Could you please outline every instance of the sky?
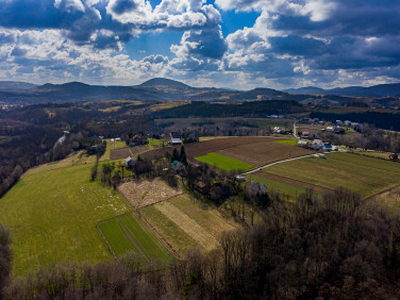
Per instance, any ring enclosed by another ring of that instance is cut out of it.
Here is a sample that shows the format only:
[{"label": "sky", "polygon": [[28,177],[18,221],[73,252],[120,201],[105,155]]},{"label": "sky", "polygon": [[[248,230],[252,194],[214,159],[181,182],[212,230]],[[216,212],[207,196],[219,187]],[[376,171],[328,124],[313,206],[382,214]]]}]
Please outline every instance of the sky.
[{"label": "sky", "polygon": [[177,80],[195,86],[209,86],[239,89],[248,89],[259,87],[281,89],[309,86],[328,88],[356,85],[369,86],[377,84],[400,82],[400,0],[149,0],[0,0],[0,80],[24,81],[39,84],[78,81],[90,84],[109,85],[135,85],[155,77],[164,77]]}]

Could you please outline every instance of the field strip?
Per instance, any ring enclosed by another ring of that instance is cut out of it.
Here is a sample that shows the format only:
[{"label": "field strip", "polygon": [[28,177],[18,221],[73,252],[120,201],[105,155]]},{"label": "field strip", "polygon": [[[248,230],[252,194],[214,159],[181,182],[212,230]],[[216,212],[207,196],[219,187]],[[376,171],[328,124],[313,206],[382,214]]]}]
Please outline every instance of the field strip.
[{"label": "field strip", "polygon": [[184,231],[190,236],[197,241],[207,250],[211,250],[217,248],[219,243],[215,238],[196,222],[172,204],[168,202],[162,202],[154,206],[162,213],[175,223]]},{"label": "field strip", "polygon": [[110,245],[108,241],[100,229],[99,228],[97,223],[96,225],[95,225],[98,232],[108,248],[111,254],[112,254],[115,260],[116,256],[116,255],[114,251]]},{"label": "field strip", "polygon": [[147,227],[159,240],[169,251],[171,253],[179,260],[182,258],[180,256],[173,248],[159,232],[152,226],[140,211],[137,211],[137,214],[139,217]]},{"label": "field strip", "polygon": [[364,199],[368,200],[378,196],[382,195],[382,194],[391,192],[391,191],[396,189],[396,188],[400,187],[400,185],[399,185],[395,184],[397,185],[391,186],[391,187],[381,191],[375,194],[369,196]]},{"label": "field strip", "polygon": [[257,168],[246,172],[241,174],[244,176],[249,175],[253,173],[257,172],[261,169],[273,166],[274,165],[286,162],[288,162],[305,158],[318,156],[318,154],[329,154],[333,152],[325,152],[321,153],[317,153],[305,155],[287,159],[281,160],[274,162],[268,164]]},{"label": "field strip", "polygon": [[286,183],[292,185],[302,188],[307,189],[312,189],[319,192],[330,191],[334,189],[306,182],[291,178],[286,177],[279,175],[261,171],[257,173],[254,173],[255,176],[263,177],[264,178]]}]

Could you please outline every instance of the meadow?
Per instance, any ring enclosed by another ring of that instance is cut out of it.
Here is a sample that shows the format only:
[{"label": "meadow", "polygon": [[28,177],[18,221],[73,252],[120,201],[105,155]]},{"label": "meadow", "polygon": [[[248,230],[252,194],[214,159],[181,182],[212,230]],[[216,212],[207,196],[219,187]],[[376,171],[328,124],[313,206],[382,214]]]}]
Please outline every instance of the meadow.
[{"label": "meadow", "polygon": [[349,153],[331,153],[324,159],[313,157],[283,163],[264,169],[264,172],[266,172],[308,183],[332,189],[342,186],[359,193],[363,196],[370,196],[397,185],[400,181],[400,170],[397,163]]},{"label": "meadow", "polygon": [[170,262],[173,258],[171,254],[152,232],[146,228],[146,225],[135,215],[131,213],[123,215],[99,222],[98,227],[108,244],[112,249],[114,254],[118,256],[124,253],[131,251],[137,254],[139,258],[147,262],[156,260],[162,262]]},{"label": "meadow", "polygon": [[13,276],[23,275],[29,270],[59,262],[69,262],[73,261],[94,263],[111,259],[112,255],[97,231],[95,226],[97,222],[131,211],[130,205],[117,193],[108,188],[101,186],[99,182],[93,182],[89,181],[91,165],[80,165],[50,170],[44,165],[31,170],[23,175],[19,182],[5,195],[0,200],[0,223],[4,224],[12,230],[14,260],[13,269]]},{"label": "meadow", "polygon": [[226,171],[237,170],[248,170],[254,168],[254,166],[249,164],[244,163],[238,160],[215,153],[211,152],[207,154],[202,156],[196,157],[196,160],[206,163],[210,165]]}]

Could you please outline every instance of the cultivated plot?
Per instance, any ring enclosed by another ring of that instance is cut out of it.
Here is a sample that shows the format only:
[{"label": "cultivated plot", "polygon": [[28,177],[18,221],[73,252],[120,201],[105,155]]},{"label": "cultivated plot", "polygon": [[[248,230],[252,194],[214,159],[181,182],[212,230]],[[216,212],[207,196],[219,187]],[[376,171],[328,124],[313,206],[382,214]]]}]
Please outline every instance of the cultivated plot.
[{"label": "cultivated plot", "polygon": [[150,230],[148,230],[143,222],[136,216],[131,213],[109,219],[98,223],[98,227],[110,248],[111,248],[113,253],[117,256],[130,251],[136,253],[142,260],[147,261],[160,260],[158,261],[168,262],[173,259],[172,255]]},{"label": "cultivated plot", "polygon": [[235,170],[244,170],[242,171],[248,170],[254,168],[254,166],[226,156],[211,152],[206,155],[196,157],[196,161],[197,160],[201,162],[206,163],[212,166],[226,171]]},{"label": "cultivated plot", "polygon": [[159,178],[155,178],[155,179],[151,181],[145,180],[138,182],[128,182],[123,184],[118,188],[121,194],[137,209],[156,203],[162,201],[169,199],[183,193],[180,189],[171,187],[164,181]]},{"label": "cultivated plot", "polygon": [[265,172],[307,183],[333,189],[342,186],[359,193],[364,196],[369,196],[380,192],[384,190],[397,185],[400,181],[400,169],[398,164],[393,162],[381,160],[360,155],[345,153],[333,153],[326,156],[326,159],[312,157],[283,163],[272,166],[264,170]]},{"label": "cultivated plot", "polygon": [[220,215],[217,210],[211,208],[207,210],[202,209],[185,195],[141,209],[141,212],[147,220],[168,242],[174,250],[178,252],[181,256],[185,256],[188,250],[196,246],[200,246],[207,250],[215,249],[219,244],[219,240],[223,233],[231,230],[235,228],[236,224],[231,223]]}]

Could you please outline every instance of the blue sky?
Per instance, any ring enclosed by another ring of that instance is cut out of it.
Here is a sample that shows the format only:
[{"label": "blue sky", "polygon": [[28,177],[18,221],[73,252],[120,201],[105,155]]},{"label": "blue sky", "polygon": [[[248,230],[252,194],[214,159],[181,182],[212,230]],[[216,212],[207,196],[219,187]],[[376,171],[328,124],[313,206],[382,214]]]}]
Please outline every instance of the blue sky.
[{"label": "blue sky", "polygon": [[291,87],[316,86],[327,88],[352,85],[366,86],[383,83],[400,82],[400,1],[394,0],[180,0],[0,0],[0,80],[14,80],[31,82],[39,84],[78,81],[94,84],[115,85],[135,85],[154,77],[165,77],[182,81],[193,86],[211,86],[244,89],[263,87],[282,89]]}]

